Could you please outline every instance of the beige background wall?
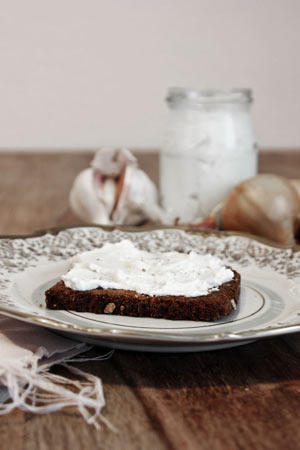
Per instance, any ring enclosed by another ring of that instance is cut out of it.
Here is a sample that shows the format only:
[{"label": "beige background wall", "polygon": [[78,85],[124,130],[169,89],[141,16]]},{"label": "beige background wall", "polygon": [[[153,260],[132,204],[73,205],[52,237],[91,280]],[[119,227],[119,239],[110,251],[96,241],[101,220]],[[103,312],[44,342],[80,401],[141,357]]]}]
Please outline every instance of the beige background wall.
[{"label": "beige background wall", "polygon": [[253,113],[259,144],[264,147],[300,147],[300,0],[27,0],[1,0],[0,14],[0,148],[83,148],[101,145],[126,145],[132,147],[153,148],[159,146],[166,110],[163,100],[167,86],[217,87],[248,86],[254,89],[255,101]]}]

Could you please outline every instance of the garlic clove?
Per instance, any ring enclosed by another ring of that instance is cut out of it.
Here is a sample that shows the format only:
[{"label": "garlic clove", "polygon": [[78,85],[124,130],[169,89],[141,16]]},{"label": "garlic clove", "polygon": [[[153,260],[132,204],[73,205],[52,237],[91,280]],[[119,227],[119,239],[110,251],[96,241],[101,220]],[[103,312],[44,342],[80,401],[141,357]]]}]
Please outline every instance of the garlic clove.
[{"label": "garlic clove", "polygon": [[276,175],[262,174],[254,177],[239,184],[233,189],[225,200],[222,210],[221,215],[222,228],[229,230],[245,231],[262,236],[280,243],[292,243],[297,229],[297,217],[300,212],[300,199],[296,192],[285,178]]},{"label": "garlic clove", "polygon": [[132,166],[127,166],[124,173],[124,177],[122,183],[122,189],[120,193],[119,199],[112,217],[114,222],[130,225],[136,224],[148,220],[163,223],[166,219],[166,214],[162,208],[158,204],[158,199],[157,190],[154,184],[146,174],[139,168]]},{"label": "garlic clove", "polygon": [[110,217],[110,213],[113,209],[116,187],[113,180],[108,179],[104,182],[100,182],[97,176],[95,178],[94,169],[88,168],[79,173],[74,182],[70,194],[69,199],[71,208],[74,213],[85,222],[96,223],[107,225],[111,224]]}]

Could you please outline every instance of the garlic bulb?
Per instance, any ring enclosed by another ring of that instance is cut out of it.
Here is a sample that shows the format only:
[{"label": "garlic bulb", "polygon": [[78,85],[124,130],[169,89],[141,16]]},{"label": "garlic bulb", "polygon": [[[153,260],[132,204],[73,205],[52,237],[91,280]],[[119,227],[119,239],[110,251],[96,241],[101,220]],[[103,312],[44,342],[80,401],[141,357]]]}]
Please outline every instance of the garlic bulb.
[{"label": "garlic bulb", "polygon": [[92,167],[84,170],[76,177],[70,193],[70,204],[73,211],[76,215],[86,222],[108,225],[115,224],[136,225],[148,220],[161,223],[167,222],[167,217],[165,212],[158,204],[157,190],[154,184],[142,170],[138,168],[136,159],[128,149],[101,148],[96,154],[91,164]]},{"label": "garlic bulb", "polygon": [[300,179],[292,179],[288,180],[289,182],[295,190],[296,191],[299,198],[300,198]]},{"label": "garlic bulb", "polygon": [[235,230],[248,232],[262,236],[280,243],[292,243],[299,227],[300,207],[300,191],[299,180],[292,181],[276,175],[266,174],[261,174],[242,182],[233,189],[225,200],[221,213],[221,218],[222,228],[228,230]]}]

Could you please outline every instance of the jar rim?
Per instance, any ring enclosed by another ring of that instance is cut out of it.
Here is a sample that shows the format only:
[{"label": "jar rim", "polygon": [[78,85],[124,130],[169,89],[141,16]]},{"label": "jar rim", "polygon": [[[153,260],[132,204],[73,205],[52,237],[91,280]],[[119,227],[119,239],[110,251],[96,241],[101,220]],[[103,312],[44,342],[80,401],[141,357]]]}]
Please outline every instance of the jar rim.
[{"label": "jar rim", "polygon": [[243,103],[251,103],[253,100],[252,89],[248,88],[241,88],[219,89],[197,89],[181,87],[170,87],[167,91],[167,95],[166,99],[167,103],[171,104],[176,103],[182,101],[186,101],[193,104],[230,103],[236,103],[234,102]]}]

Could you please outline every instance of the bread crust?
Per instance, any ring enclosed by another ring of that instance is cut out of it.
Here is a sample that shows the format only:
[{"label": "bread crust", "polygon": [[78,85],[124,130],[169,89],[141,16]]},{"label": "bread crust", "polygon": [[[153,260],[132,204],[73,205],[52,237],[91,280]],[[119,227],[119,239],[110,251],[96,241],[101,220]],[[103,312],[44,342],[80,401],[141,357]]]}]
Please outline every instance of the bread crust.
[{"label": "bread crust", "polygon": [[239,301],[240,287],[240,274],[233,270],[235,276],[232,280],[221,285],[218,290],[214,290],[205,295],[196,297],[174,296],[152,296],[138,293],[133,291],[118,289],[105,289],[99,288],[86,291],[77,291],[66,287],[62,280],[46,291],[46,305],[48,309],[61,310],[71,310],[81,312],[87,312],[99,314],[108,314],[126,316],[160,318],[175,320],[214,321],[226,316],[234,310]]}]

